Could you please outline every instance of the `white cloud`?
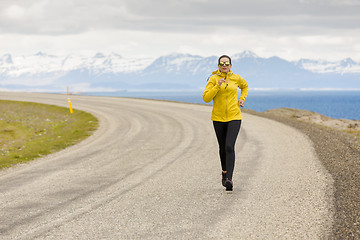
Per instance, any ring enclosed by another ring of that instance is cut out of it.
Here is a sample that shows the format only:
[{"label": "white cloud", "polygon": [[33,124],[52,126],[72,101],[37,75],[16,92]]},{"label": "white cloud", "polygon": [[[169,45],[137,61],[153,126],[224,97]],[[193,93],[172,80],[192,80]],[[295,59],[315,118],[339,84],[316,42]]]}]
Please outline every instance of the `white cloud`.
[{"label": "white cloud", "polygon": [[360,6],[360,1],[358,0],[341,0],[343,1],[335,0],[331,0],[330,3],[331,4],[335,6]]},{"label": "white cloud", "polygon": [[251,49],[261,56],[271,56],[276,55],[289,59],[297,59],[302,57],[321,56],[330,59],[348,57],[360,60],[358,45],[360,41],[360,14],[360,6],[356,0],[345,0],[341,1],[329,0],[244,0],[240,1],[232,0],[217,1],[213,0],[190,0],[186,1],[174,0],[64,0],[60,1],[44,0],[33,1],[23,0],[2,1],[0,13],[0,52],[19,53],[23,52],[30,53],[41,51],[52,53],[83,52],[96,52],[100,51],[113,52],[128,56],[139,55],[156,56],[173,52],[186,52],[203,55],[214,55],[225,52],[233,53]]},{"label": "white cloud", "polygon": [[5,9],[4,8],[3,14],[9,18],[10,19],[20,19],[24,17],[25,9],[19,6],[15,5],[12,5]]}]

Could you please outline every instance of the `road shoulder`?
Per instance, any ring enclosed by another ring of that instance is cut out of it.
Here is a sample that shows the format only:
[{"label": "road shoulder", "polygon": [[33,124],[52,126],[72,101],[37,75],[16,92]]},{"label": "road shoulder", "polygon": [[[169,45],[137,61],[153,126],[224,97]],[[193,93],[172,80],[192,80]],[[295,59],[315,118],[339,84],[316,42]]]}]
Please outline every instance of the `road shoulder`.
[{"label": "road shoulder", "polygon": [[293,127],[299,130],[309,137],[313,143],[317,155],[322,164],[332,176],[334,180],[334,214],[333,237],[336,239],[347,239],[360,238],[360,195],[359,191],[360,187],[360,150],[359,139],[352,135],[327,127],[298,120],[285,115],[277,115],[273,113],[261,113],[249,110],[245,110],[245,112],[255,115],[275,120]]}]

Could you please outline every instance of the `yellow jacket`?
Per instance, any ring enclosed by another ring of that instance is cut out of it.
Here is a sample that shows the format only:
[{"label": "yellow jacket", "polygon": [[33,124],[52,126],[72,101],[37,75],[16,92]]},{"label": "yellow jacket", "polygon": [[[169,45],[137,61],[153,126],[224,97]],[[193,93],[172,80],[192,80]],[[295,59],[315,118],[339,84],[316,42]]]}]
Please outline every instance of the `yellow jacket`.
[{"label": "yellow jacket", "polygon": [[[213,72],[213,75],[209,78],[203,94],[203,100],[206,102],[211,102],[213,99],[213,108],[211,118],[211,120],[215,121],[226,122],[234,120],[242,120],[242,116],[240,108],[238,101],[237,88],[241,89],[241,95],[239,99],[245,101],[248,93],[248,85],[246,81],[239,75],[235,74],[231,71],[224,73],[218,70]],[[218,82],[222,77],[226,81],[219,86]]]}]

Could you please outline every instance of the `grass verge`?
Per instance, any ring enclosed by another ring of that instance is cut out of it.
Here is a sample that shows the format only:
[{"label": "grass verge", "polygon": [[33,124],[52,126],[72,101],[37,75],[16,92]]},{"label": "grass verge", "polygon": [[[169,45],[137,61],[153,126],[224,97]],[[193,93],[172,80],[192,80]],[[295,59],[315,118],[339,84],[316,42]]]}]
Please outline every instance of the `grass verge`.
[{"label": "grass verge", "polygon": [[98,120],[92,115],[83,111],[75,110],[71,115],[68,108],[36,103],[12,101],[6,101],[0,100],[0,169],[8,168],[16,164],[30,161],[34,159],[60,150],[77,143],[91,135],[93,131],[97,129],[98,125]]}]

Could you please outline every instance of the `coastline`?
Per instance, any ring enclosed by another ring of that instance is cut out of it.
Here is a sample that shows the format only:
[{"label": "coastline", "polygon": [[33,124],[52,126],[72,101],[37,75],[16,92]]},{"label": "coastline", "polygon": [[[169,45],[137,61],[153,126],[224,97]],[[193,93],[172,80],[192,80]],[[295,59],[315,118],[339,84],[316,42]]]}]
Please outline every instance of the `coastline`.
[{"label": "coastline", "polygon": [[323,115],[319,113],[306,110],[295,109],[291,108],[280,108],[276,109],[272,109],[263,112],[267,115],[274,115],[281,116],[298,120],[304,122],[315,124],[326,127],[332,129],[337,130],[351,134],[357,137],[360,137],[360,120],[341,119],[333,118]]},{"label": "coastline", "polygon": [[[286,89],[288,90],[275,90],[271,91],[259,90],[250,91],[246,101],[246,108],[260,112],[263,112],[271,109],[286,108],[302,109],[319,113],[326,116],[337,119],[343,119],[360,120],[360,112],[357,110],[360,109],[360,91],[323,90],[315,91],[301,91]],[[105,93],[84,93],[84,95],[122,97],[126,97],[148,99],[168,100],[178,102],[184,102],[201,104],[205,104],[202,98],[203,91],[168,90],[164,91],[159,90],[157,91],[132,91]]]},{"label": "coastline", "polygon": [[355,124],[360,120],[347,120],[333,119],[323,116],[317,113],[294,109],[276,109],[263,112],[258,112],[245,109],[244,112],[277,121],[298,129],[310,138],[314,145],[315,152],[323,165],[334,179],[334,222],[332,232],[332,238],[337,239],[360,239],[360,143],[360,137],[356,134],[343,132],[343,127],[347,124]]}]

